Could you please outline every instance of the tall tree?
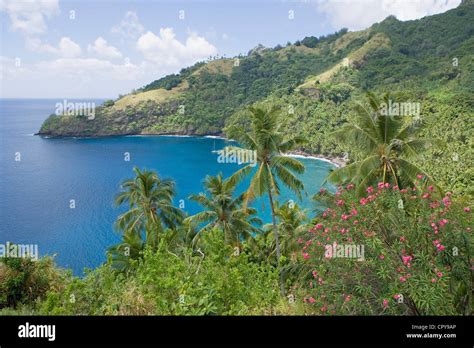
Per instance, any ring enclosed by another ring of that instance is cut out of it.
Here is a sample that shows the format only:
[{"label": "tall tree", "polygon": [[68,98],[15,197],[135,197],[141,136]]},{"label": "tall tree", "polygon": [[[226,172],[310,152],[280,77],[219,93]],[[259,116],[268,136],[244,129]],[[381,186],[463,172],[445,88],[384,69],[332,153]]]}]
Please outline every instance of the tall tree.
[{"label": "tall tree", "polygon": [[116,228],[121,231],[131,239],[135,240],[144,236],[144,243],[151,246],[153,248],[157,248],[160,235],[168,228],[176,228],[181,222],[185,214],[173,205],[173,198],[175,195],[175,184],[172,180],[160,178],[156,172],[146,170],[142,171],[135,167],[134,171],[136,175],[135,178],[124,181],[121,186],[123,191],[118,194],[115,200],[117,206],[128,204],[129,210],[119,216],[116,222]]},{"label": "tall tree", "polygon": [[[254,153],[257,161],[248,164],[233,174],[229,179],[234,182],[239,182],[245,177],[253,173],[249,186],[245,194],[244,206],[247,206],[248,201],[260,196],[267,194],[271,211],[277,258],[279,265],[281,255],[280,244],[276,219],[274,197],[280,195],[280,183],[282,183],[294,192],[301,198],[301,194],[304,189],[303,183],[296,177],[294,173],[300,174],[304,172],[305,167],[299,160],[283,155],[301,146],[305,140],[301,137],[285,137],[278,119],[278,109],[273,106],[269,108],[249,107],[251,126],[248,132],[242,132],[237,140],[243,148]],[[282,273],[280,269],[280,289],[283,296],[285,291]],[[228,152],[238,153],[242,149],[235,147],[229,147]]]},{"label": "tall tree", "polygon": [[200,204],[205,210],[184,220],[185,223],[190,223],[193,225],[199,225],[203,224],[200,231],[196,236],[195,240],[199,237],[201,232],[211,230],[216,227],[224,232],[226,242],[232,245],[240,247],[242,239],[246,239],[254,233],[258,233],[261,231],[255,226],[261,224],[261,219],[252,216],[257,213],[254,208],[243,209],[244,194],[241,194],[234,198],[234,194],[236,187],[236,182],[223,179],[222,174],[216,176],[207,176],[204,181],[204,187],[207,192],[196,195],[191,195],[190,199]]},{"label": "tall tree", "polygon": [[326,179],[339,184],[350,182],[356,184],[359,195],[363,195],[367,187],[379,181],[386,183],[390,182],[400,187],[411,185],[419,173],[432,183],[432,179],[411,161],[421,152],[436,141],[419,138],[418,134],[423,126],[423,121],[419,118],[411,116],[401,116],[389,109],[391,105],[395,105],[395,101],[391,100],[388,94],[384,95],[382,103],[373,93],[367,93],[369,104],[368,109],[360,104],[356,105],[355,121],[344,124],[340,129],[333,133],[337,140],[354,150],[357,160],[350,164],[333,170]]}]

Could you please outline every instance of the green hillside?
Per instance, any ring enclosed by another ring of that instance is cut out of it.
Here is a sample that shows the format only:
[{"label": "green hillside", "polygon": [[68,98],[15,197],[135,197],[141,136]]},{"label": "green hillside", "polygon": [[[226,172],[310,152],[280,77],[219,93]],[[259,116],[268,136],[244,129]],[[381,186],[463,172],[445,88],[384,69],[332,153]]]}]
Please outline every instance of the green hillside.
[{"label": "green hillside", "polygon": [[[355,155],[348,149],[341,148],[328,134],[351,118],[354,102],[364,102],[366,90],[379,94],[389,91],[397,100],[421,104],[421,116],[426,124],[424,135],[438,137],[444,144],[431,152],[425,153],[422,163],[427,170],[436,169],[433,175],[446,187],[453,189],[467,188],[473,174],[469,165],[472,161],[472,124],[469,120],[473,114],[474,70],[473,56],[474,48],[474,4],[465,2],[457,8],[445,13],[411,21],[402,22],[391,16],[363,31],[349,32],[344,29],[334,34],[323,37],[307,37],[285,47],[266,48],[259,45],[245,56],[201,62],[176,74],[166,76],[114,101],[108,101],[96,111],[95,119],[73,116],[50,116],[41,127],[39,134],[53,136],[97,136],[131,134],[223,134],[231,137],[245,129],[246,115],[245,109],[247,105],[270,102],[282,108],[282,122],[287,123],[288,133],[305,136],[310,142],[300,150],[330,156]],[[449,169],[443,170],[446,162],[453,162]]]}]

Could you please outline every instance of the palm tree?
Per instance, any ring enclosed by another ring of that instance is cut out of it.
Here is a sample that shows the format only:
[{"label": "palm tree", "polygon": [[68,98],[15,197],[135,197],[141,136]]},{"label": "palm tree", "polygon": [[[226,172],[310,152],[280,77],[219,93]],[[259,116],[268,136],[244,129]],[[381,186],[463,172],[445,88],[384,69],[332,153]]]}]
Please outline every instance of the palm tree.
[{"label": "palm tree", "polygon": [[301,247],[298,243],[298,238],[306,234],[308,230],[307,218],[305,210],[302,210],[298,205],[288,202],[281,205],[277,204],[275,208],[275,213],[278,220],[279,221],[278,226],[279,235],[281,240],[281,253],[284,255],[289,257],[295,261],[296,251],[301,249]]},{"label": "palm tree", "polygon": [[[278,117],[278,109],[274,107],[268,108],[249,107],[251,126],[249,131],[239,135],[238,141],[244,149],[252,151],[256,154],[256,163],[251,163],[240,169],[229,178],[232,182],[238,182],[256,170],[252,177],[248,188],[245,194],[244,206],[246,207],[249,200],[267,194],[271,211],[278,264],[281,256],[280,244],[275,213],[274,197],[280,194],[280,182],[296,193],[299,199],[304,188],[304,184],[292,173],[302,174],[305,168],[300,161],[283,155],[295,149],[304,143],[303,138],[297,136],[285,139]],[[285,292],[283,278],[280,271],[280,289],[283,296]],[[227,152],[237,151],[241,148],[229,147]]]},{"label": "palm tree", "polygon": [[130,269],[132,262],[130,261],[138,259],[145,246],[144,242],[139,235],[127,233],[123,234],[121,243],[117,244],[113,246],[108,249],[108,258],[113,268],[119,271],[126,271]]},{"label": "palm tree", "polygon": [[242,239],[246,239],[252,235],[261,231],[255,225],[261,224],[261,219],[251,216],[257,213],[254,208],[244,209],[242,206],[244,198],[244,194],[240,194],[235,198],[233,197],[236,187],[236,183],[229,180],[224,180],[221,173],[216,176],[207,176],[204,181],[204,186],[207,192],[196,195],[191,195],[190,199],[200,204],[205,210],[195,215],[185,219],[183,223],[190,223],[194,226],[204,224],[195,238],[194,243],[202,232],[211,230],[216,227],[224,232],[226,242],[240,248]]},{"label": "palm tree", "polygon": [[[418,174],[424,175],[432,183],[432,179],[411,161],[419,154],[421,150],[425,149],[434,142],[426,139],[421,139],[417,136],[423,125],[422,120],[414,118],[408,121],[402,116],[388,116],[383,113],[383,104],[371,93],[367,93],[370,106],[369,110],[360,104],[356,104],[356,120],[352,123],[346,123],[337,131],[333,133],[336,139],[359,152],[358,160],[346,166],[336,169],[328,175],[327,180],[339,184],[353,182],[357,187],[359,195],[363,195],[366,187],[380,181],[389,182],[400,187],[411,185]],[[382,100],[389,106],[390,98],[387,93]]]},{"label": "palm tree", "polygon": [[[278,222],[278,229],[281,253],[284,256],[289,257],[291,261],[296,261],[296,252],[302,248],[298,243],[298,239],[306,234],[310,226],[306,213],[306,210],[301,209],[296,203],[287,202],[283,204],[276,203],[275,208],[275,212]],[[273,224],[265,224],[262,229],[265,234],[266,242],[271,254],[275,254],[276,250],[275,240],[274,237],[267,238],[267,233],[273,230]]]},{"label": "palm tree", "polygon": [[166,228],[175,229],[183,219],[184,213],[173,205],[173,198],[175,195],[175,184],[172,180],[160,178],[157,173],[145,170],[141,171],[135,167],[134,171],[136,175],[135,178],[124,181],[122,184],[123,191],[118,194],[115,200],[117,206],[128,203],[130,209],[119,216],[116,222],[116,228],[121,231],[130,239],[136,240],[145,236],[144,244],[149,245],[154,249],[157,249],[160,233],[164,232]]}]

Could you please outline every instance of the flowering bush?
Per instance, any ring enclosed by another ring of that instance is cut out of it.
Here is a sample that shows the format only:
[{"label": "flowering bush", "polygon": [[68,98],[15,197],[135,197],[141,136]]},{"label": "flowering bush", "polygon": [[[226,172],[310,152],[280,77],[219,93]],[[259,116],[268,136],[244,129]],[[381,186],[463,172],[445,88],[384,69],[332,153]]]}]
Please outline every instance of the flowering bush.
[{"label": "flowering bush", "polygon": [[390,314],[431,315],[472,314],[472,291],[473,279],[471,262],[472,252],[472,232],[469,226],[472,221],[471,209],[453,201],[450,192],[441,198],[434,188],[420,186],[401,190],[396,186],[392,187],[387,183],[379,183],[377,187],[368,187],[366,196],[357,199],[353,185],[339,188],[335,198],[335,203],[318,217],[306,240],[300,240],[302,247],[302,261],[312,270],[305,280],[307,292],[304,302],[316,312],[326,314],[367,314]]}]

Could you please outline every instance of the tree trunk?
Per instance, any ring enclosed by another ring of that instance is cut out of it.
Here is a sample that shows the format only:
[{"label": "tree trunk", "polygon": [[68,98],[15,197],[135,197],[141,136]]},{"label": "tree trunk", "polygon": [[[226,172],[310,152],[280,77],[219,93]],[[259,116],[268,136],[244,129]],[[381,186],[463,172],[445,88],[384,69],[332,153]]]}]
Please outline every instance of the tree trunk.
[{"label": "tree trunk", "polygon": [[279,273],[280,281],[280,291],[282,296],[286,295],[285,294],[285,289],[283,276],[283,272],[281,271],[280,264],[280,259],[281,255],[279,237],[276,222],[273,199],[271,189],[268,192],[268,193],[270,204],[271,209],[272,221],[274,235],[276,247],[277,261],[277,268]]}]

